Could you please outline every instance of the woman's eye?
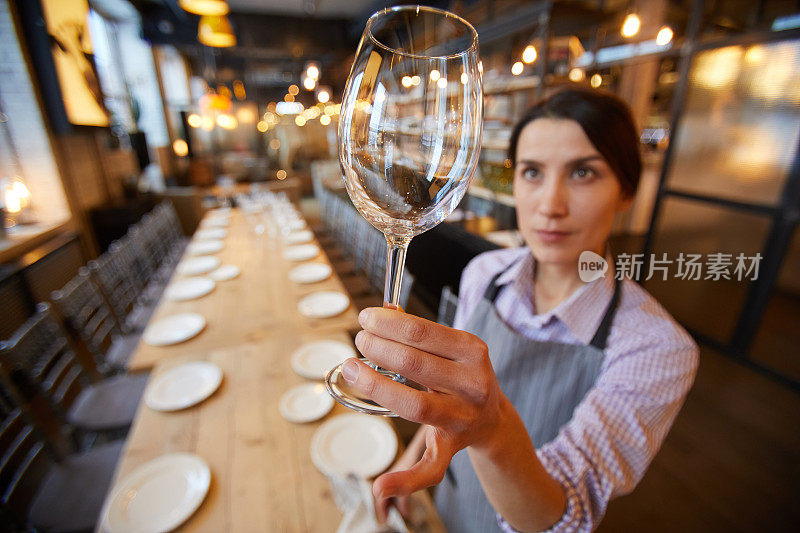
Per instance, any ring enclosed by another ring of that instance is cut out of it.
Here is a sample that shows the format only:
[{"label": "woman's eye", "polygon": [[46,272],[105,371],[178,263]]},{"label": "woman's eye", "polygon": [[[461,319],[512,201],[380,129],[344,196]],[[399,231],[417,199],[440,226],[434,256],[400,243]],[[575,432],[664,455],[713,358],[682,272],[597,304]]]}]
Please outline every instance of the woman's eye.
[{"label": "woman's eye", "polygon": [[593,178],[596,174],[591,168],[585,167],[579,167],[573,171],[572,177],[577,180],[587,180]]},{"label": "woman's eye", "polygon": [[528,168],[523,171],[522,175],[525,179],[530,180],[534,180],[538,178],[540,174],[538,170],[534,168]]}]

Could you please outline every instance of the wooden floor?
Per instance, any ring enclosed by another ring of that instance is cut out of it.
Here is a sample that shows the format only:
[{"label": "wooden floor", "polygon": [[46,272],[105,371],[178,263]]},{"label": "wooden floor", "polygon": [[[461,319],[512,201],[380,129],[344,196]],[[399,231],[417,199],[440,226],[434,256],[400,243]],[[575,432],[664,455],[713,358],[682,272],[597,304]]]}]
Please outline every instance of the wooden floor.
[{"label": "wooden floor", "polygon": [[598,532],[674,532],[796,531],[800,521],[800,395],[753,371],[706,348],[702,348],[700,368],[695,384],[666,441],[639,486],[633,493],[612,502]]}]

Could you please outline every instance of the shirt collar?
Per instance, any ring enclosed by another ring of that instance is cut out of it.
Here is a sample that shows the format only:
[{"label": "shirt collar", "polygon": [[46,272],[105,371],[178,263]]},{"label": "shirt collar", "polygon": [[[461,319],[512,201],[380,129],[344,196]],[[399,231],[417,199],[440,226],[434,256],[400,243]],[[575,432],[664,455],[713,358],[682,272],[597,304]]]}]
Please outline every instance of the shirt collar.
[{"label": "shirt collar", "polygon": [[499,276],[496,283],[500,286],[510,284],[521,300],[530,310],[534,326],[543,327],[555,318],[565,324],[579,341],[588,345],[592,339],[612,298],[614,286],[613,256],[609,253],[605,255],[610,267],[603,278],[586,283],[571,294],[568,298],[553,309],[544,314],[536,314],[533,305],[535,260],[529,249],[521,260],[516,261]]}]

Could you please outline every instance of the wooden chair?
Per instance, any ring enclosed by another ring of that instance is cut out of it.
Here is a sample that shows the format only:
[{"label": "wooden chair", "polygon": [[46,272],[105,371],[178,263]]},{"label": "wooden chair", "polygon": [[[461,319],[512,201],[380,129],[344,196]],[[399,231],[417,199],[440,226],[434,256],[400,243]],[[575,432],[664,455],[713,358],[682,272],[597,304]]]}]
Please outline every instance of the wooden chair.
[{"label": "wooden chair", "polygon": [[[4,531],[40,530],[45,531],[89,531],[95,528],[106,494],[110,487],[123,446],[122,441],[97,446],[89,451],[77,454],[64,442],[47,438],[52,433],[45,429],[47,420],[57,425],[55,414],[45,405],[37,405],[32,409],[34,399],[26,396],[17,385],[26,376],[18,371],[10,371],[0,362],[0,468],[0,516]],[[29,384],[23,383],[22,389],[30,391]]]},{"label": "wooden chair", "polygon": [[111,304],[99,287],[91,278],[87,268],[82,268],[77,275],[59,290],[52,293],[50,298],[57,316],[61,319],[76,343],[93,355],[97,366],[103,374],[124,371],[138,341],[135,335],[123,336],[121,322],[126,317],[119,317],[114,311]]},{"label": "wooden chair", "polygon": [[48,304],[42,303],[37,306],[37,313],[32,317],[7,341],[0,344],[0,361],[15,371],[24,371],[41,390],[63,421],[89,437],[99,434],[116,435],[126,431],[132,422],[145,387],[147,378],[146,374],[134,376],[120,375],[104,378],[99,373],[92,357],[88,352],[71,343],[63,326],[53,315]]},{"label": "wooden chair", "polygon": [[449,286],[445,286],[442,290],[438,311],[437,320],[438,323],[449,327],[453,326],[458,303],[458,296],[453,292]]},{"label": "wooden chair", "polygon": [[140,293],[136,283],[135,277],[124,256],[117,248],[112,246],[109,250],[96,259],[88,262],[87,267],[95,283],[99,286],[110,305],[124,334],[139,329],[144,323],[137,324],[133,318],[137,315],[136,311]]}]

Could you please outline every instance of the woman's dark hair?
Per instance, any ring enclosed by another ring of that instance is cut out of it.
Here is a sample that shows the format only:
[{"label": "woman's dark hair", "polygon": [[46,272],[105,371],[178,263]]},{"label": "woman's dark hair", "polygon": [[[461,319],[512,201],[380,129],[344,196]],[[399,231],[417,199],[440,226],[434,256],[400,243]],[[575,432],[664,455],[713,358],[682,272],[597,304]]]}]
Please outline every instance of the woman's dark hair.
[{"label": "woman's dark hair", "polygon": [[541,101],[528,110],[512,131],[510,140],[508,156],[512,163],[516,164],[517,147],[520,135],[525,126],[539,118],[563,119],[574,120],[579,124],[590,141],[603,157],[617,177],[626,196],[631,197],[636,193],[641,173],[641,161],[637,131],[629,108],[625,102],[611,94],[590,89],[575,88],[560,91]]}]

